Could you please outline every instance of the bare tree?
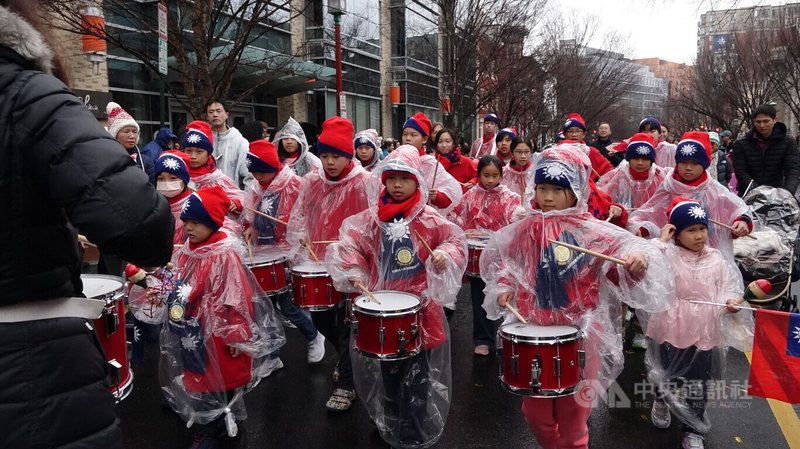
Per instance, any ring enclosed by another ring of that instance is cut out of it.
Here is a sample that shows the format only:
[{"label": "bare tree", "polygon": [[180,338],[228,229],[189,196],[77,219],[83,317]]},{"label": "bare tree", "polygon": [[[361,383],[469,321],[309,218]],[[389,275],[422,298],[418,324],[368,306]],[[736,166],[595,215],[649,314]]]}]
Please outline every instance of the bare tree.
[{"label": "bare tree", "polygon": [[[287,26],[293,16],[303,12],[292,10],[291,0],[181,0],[169,2],[168,15],[169,25],[168,52],[176,61],[168,70],[179,82],[167,84],[167,91],[196,118],[205,114],[204,105],[211,99],[228,97],[232,104],[238,103],[279,76],[293,71],[293,53],[286,43],[275,44],[281,40],[275,29]],[[126,0],[45,0],[50,8],[50,21],[52,26],[76,33],[84,33],[106,38],[109,44],[144,64],[154,74],[158,73],[157,44],[158,31],[156,2],[145,3]],[[125,18],[126,26],[101,28],[88,26],[83,22],[82,13],[86,6],[102,7],[105,13]],[[234,90],[234,78],[246,80],[236,84]]]}]

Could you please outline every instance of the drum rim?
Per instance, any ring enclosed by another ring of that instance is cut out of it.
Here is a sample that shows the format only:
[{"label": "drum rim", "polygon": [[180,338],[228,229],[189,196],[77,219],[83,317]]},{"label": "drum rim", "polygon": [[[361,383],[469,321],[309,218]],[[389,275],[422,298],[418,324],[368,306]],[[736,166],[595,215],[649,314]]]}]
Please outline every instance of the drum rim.
[{"label": "drum rim", "polygon": [[[473,239],[468,239],[467,242],[468,248],[469,250],[476,249],[484,250],[488,244],[488,241],[479,240]],[[472,243],[474,242],[479,242],[483,244],[481,245],[476,245]]]},{"label": "drum rim", "polygon": [[287,258],[282,256],[281,258],[264,261],[256,261],[249,263],[245,262],[245,265],[250,269],[254,268],[258,268],[264,266],[272,266],[276,265],[280,263],[285,265]]},{"label": "drum rim", "polygon": [[295,271],[293,266],[290,270],[290,275],[293,276],[297,275],[297,277],[304,278],[313,278],[326,277],[330,277],[330,275],[327,271],[309,272],[305,272]]},{"label": "drum rim", "polygon": [[358,353],[366,357],[374,359],[378,359],[382,361],[394,361],[407,359],[417,355],[420,353],[422,347],[421,340],[418,345],[414,349],[405,351],[403,356],[398,356],[398,354],[390,354],[388,355],[378,354],[360,349],[355,345],[355,341],[352,346]]},{"label": "drum rim", "polygon": [[513,394],[521,396],[526,396],[534,398],[551,398],[571,396],[577,393],[579,387],[583,382],[583,380],[579,381],[576,385],[560,389],[544,389],[522,388],[518,388],[507,384],[504,379],[504,377],[501,373],[498,377],[504,389]]},{"label": "drum rim", "polygon": [[365,315],[379,317],[404,316],[418,313],[422,308],[422,303],[421,298],[410,293],[396,290],[381,290],[372,292],[373,294],[378,293],[398,293],[406,296],[410,296],[416,298],[418,302],[417,305],[409,309],[377,310],[369,309],[365,309],[357,304],[358,300],[362,298],[367,298],[367,295],[363,294],[353,299],[352,306],[353,312],[357,311]]},{"label": "drum rim", "polygon": [[[500,327],[497,332],[500,337],[513,342],[534,342],[542,344],[558,344],[571,341],[580,340],[582,337],[582,331],[578,326],[570,324],[558,325],[552,325],[555,326],[563,326],[575,329],[575,333],[566,334],[558,336],[548,336],[544,337],[526,336],[504,332],[504,328],[508,326],[517,325],[523,323],[510,323]],[[547,327],[549,326],[535,325],[541,327]]]},{"label": "drum rim", "polygon": [[119,403],[128,397],[132,393],[134,380],[134,374],[131,368],[128,369],[129,377],[127,381],[121,385],[111,389],[112,394],[115,399],[115,403]]},{"label": "drum rim", "polygon": [[[103,294],[95,296],[86,296],[87,298],[94,299],[105,299],[110,297],[113,298],[120,294],[124,293],[126,284],[125,279],[119,276],[108,275],[104,274],[92,274],[87,273],[87,274],[80,274],[82,285],[85,279],[97,279],[112,280],[120,283],[119,287],[113,290]],[[84,294],[83,290],[80,294]]]}]

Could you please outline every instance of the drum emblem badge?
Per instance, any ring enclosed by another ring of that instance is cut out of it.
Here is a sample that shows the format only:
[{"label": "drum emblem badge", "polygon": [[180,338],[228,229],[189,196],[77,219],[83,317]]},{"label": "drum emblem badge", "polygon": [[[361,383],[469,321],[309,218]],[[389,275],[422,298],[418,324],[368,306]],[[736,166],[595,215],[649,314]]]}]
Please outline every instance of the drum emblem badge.
[{"label": "drum emblem badge", "polygon": [[572,254],[570,249],[561,245],[557,245],[554,249],[554,253],[557,263],[561,266],[567,265],[571,258],[572,258]]},{"label": "drum emblem badge", "polygon": [[183,319],[184,315],[184,307],[179,304],[173,304],[169,310],[169,316],[171,320],[175,321],[179,321]]},{"label": "drum emblem badge", "polygon": [[401,248],[396,252],[395,256],[397,263],[404,266],[411,264],[414,258],[413,254],[409,248]]}]

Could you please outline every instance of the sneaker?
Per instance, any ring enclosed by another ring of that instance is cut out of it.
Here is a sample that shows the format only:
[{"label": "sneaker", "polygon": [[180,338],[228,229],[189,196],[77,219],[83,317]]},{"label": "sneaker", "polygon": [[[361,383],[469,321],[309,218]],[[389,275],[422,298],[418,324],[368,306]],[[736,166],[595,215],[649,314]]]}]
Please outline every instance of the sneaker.
[{"label": "sneaker", "polygon": [[474,354],[477,355],[484,356],[488,356],[490,352],[490,349],[488,345],[479,345],[474,348]]},{"label": "sneaker", "polygon": [[219,443],[218,439],[213,437],[196,435],[193,439],[192,443],[189,449],[216,449],[219,447]]},{"label": "sneaker", "polygon": [[632,344],[632,347],[636,349],[645,350],[647,349],[647,343],[645,338],[644,335],[640,334],[637,333],[634,337]]},{"label": "sneaker", "polygon": [[281,369],[285,366],[279,357],[274,359],[270,359],[261,366],[257,371],[258,377],[265,378],[269,376],[276,371]]},{"label": "sneaker", "polygon": [[356,397],[356,393],[355,390],[340,388],[336,388],[326,403],[326,408],[331,411],[338,412],[343,412],[350,409]]},{"label": "sneaker", "polygon": [[325,338],[322,334],[318,332],[314,340],[309,342],[308,351],[308,363],[315,363],[319,362],[324,358],[325,352]]},{"label": "sneaker", "polygon": [[651,411],[651,421],[654,427],[661,429],[666,429],[670,427],[671,421],[671,414],[669,409],[667,405],[663,400],[655,399],[652,406]]},{"label": "sneaker", "polygon": [[683,437],[682,444],[682,449],[704,449],[704,439],[701,435],[691,432],[685,432]]}]

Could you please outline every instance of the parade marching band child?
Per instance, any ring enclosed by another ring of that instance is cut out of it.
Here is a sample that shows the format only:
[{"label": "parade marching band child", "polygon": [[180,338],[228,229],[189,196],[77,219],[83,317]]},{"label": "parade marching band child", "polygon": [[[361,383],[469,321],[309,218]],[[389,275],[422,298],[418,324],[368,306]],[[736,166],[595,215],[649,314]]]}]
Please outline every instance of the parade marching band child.
[{"label": "parade marching band child", "polygon": [[446,215],[462,199],[462,191],[461,184],[439,165],[436,158],[425,153],[425,144],[430,137],[431,127],[431,122],[425,114],[419,112],[404,122],[402,140],[403,144],[410,145],[418,149],[422,166],[422,173],[429,189],[429,203],[438,209],[440,213]]},{"label": "parade marching band child", "polygon": [[321,167],[320,159],[309,151],[309,145],[304,131],[299,123],[290,116],[283,128],[274,135],[273,142],[278,150],[280,162],[290,167],[298,176],[302,177],[313,170]]},{"label": "parade marching band child", "polygon": [[517,137],[517,133],[515,129],[511,128],[503,128],[496,135],[496,155],[503,163],[505,165],[509,164],[513,159],[511,148],[512,143]]},{"label": "parade marching band child", "polygon": [[182,151],[166,150],[160,155],[156,162],[154,171],[157,178],[157,191],[167,198],[175,221],[175,229],[173,243],[177,245],[183,244],[187,238],[183,222],[180,218],[181,213],[189,196],[193,192],[187,187],[190,181],[189,168],[189,156]]},{"label": "parade marching band child", "polygon": [[586,153],[590,160],[592,165],[593,175],[592,180],[596,180],[614,168],[611,164],[596,148],[585,145],[584,140],[586,136],[587,129],[585,121],[581,115],[577,113],[570,113],[567,117],[563,129],[565,140],[578,142],[582,145],[581,150]]},{"label": "parade marching band child", "polygon": [[[721,380],[725,366],[726,345],[748,352],[752,344],[752,318],[750,314],[736,313],[743,294],[743,281],[739,270],[717,250],[708,246],[708,213],[698,202],[676,197],[668,211],[669,223],[662,228],[659,245],[674,274],[676,286],[676,300],[668,310],[654,314],[649,319],[646,333],[648,340],[646,359],[650,380],[656,387],[656,396],[651,411],[651,419],[654,426],[661,429],[669,428],[671,421],[671,411],[684,424],[683,449],[702,449],[704,436],[710,431],[710,422],[705,412],[710,380]],[[725,305],[729,307],[691,303],[690,299]]]},{"label": "parade marching band child", "polygon": [[165,302],[168,318],[162,330],[161,347],[161,368],[162,390],[169,404],[194,430],[194,441],[191,448],[216,448],[218,439],[225,434],[236,436],[237,422],[247,418],[242,396],[258,383],[269,355],[285,343],[282,324],[277,320],[270,301],[265,301],[253,275],[244,265],[240,254],[241,240],[220,230],[231,202],[220,185],[202,188],[190,196],[181,215],[188,237],[186,244],[175,252],[172,262],[180,280]]},{"label": "parade marching band child", "polygon": [[534,147],[530,139],[518,137],[511,142],[511,152],[513,159],[503,171],[503,177],[502,184],[509,188],[512,192],[516,193],[521,197],[524,195],[527,184],[526,178],[532,165],[531,160]]},{"label": "parade marching band child", "polygon": [[[369,208],[368,191],[374,179],[361,165],[354,162],[353,125],[349,120],[339,117],[333,117],[324,122],[317,146],[322,162],[322,170],[313,171],[306,176],[298,200],[292,212],[287,231],[287,240],[292,247],[290,254],[295,261],[310,260],[303,246],[310,248],[323,261],[329,245],[315,242],[337,240],[343,220]],[[313,323],[338,352],[338,360],[334,378],[334,390],[325,407],[332,411],[347,411],[356,397],[351,365],[349,347],[350,329],[345,323],[346,308],[344,301],[330,311],[311,312]]]},{"label": "parade marching band child", "polygon": [[233,181],[217,168],[213,153],[213,136],[210,126],[205,121],[193,121],[186,126],[186,131],[182,138],[183,150],[190,156],[189,171],[195,190],[205,187],[214,186],[222,186],[230,200],[229,213],[239,215],[243,209],[244,194]]},{"label": "parade marching band child", "polygon": [[641,206],[651,198],[664,179],[664,170],[655,163],[656,152],[655,143],[651,135],[647,133],[637,133],[631,137],[626,146],[625,159],[618,167],[604,175],[596,185],[610,195],[612,200],[623,205],[629,209],[635,209]]},{"label": "parade marching band child", "polygon": [[326,258],[326,263],[338,289],[357,292],[356,284],[361,283],[370,291],[396,290],[413,294],[420,299],[422,308],[418,315],[422,349],[416,355],[396,361],[382,361],[353,350],[352,355],[357,389],[382,438],[394,448],[425,448],[435,443],[442,435],[452,395],[450,368],[449,329],[443,314],[442,304],[455,302],[466,264],[466,244],[463,231],[445,219],[426,203],[427,187],[423,178],[418,150],[409,146],[400,146],[374,171],[384,185],[371,191],[369,209],[347,219],[342,226],[339,241],[331,247]]},{"label": "parade marching band child", "polygon": [[[287,257],[290,249],[285,236],[287,227],[281,222],[287,222],[300,192],[301,180],[288,166],[281,164],[274,144],[263,139],[251,142],[246,157],[248,169],[256,181],[250,185],[246,193],[246,202],[248,209],[242,215],[245,229],[244,238],[253,244],[252,253],[257,256],[266,255],[272,259]],[[273,302],[278,304],[281,314],[293,324],[303,333],[308,343],[308,363],[317,363],[323,359],[325,352],[325,338],[316,328],[310,318],[298,308],[291,298],[289,291],[270,295]],[[250,209],[256,210],[279,220],[275,221],[253,212]],[[283,364],[280,360],[273,360],[274,369],[279,369]],[[277,353],[272,358],[277,359]]]},{"label": "parade marching band child", "polygon": [[[638,133],[647,133],[652,136],[656,145],[656,158],[655,163],[659,166],[665,168],[674,167],[676,162],[676,145],[670,143],[666,141],[666,136],[662,136],[662,126],[660,122],[657,118],[651,116],[647,116],[640,121]],[[665,131],[667,127],[663,127]]]},{"label": "parade marching band child", "polygon": [[375,168],[382,158],[382,152],[379,150],[377,142],[378,138],[377,131],[373,129],[367,129],[356,134],[354,141],[355,150],[356,157],[363,167],[370,172]]},{"label": "parade marching band child", "polygon": [[[585,335],[583,342],[586,358],[582,376],[585,382],[577,386],[576,395],[553,398],[523,397],[522,412],[539,444],[545,448],[586,448],[589,440],[587,421],[592,405],[583,399],[601,394],[622,370],[623,355],[608,312],[610,301],[619,300],[650,312],[665,310],[674,289],[668,266],[654,246],[622,229],[594,218],[587,210],[592,165],[585,153],[567,146],[555,146],[544,151],[535,166],[534,185],[530,187],[534,201],[529,216],[502,229],[494,234],[481,257],[480,266],[487,285],[484,306],[490,319],[500,318],[504,307],[514,300],[521,316],[536,326],[570,325],[579,327]],[[623,258],[624,266],[562,246],[551,244],[550,239],[579,246],[601,254]],[[596,394],[585,395],[584,389],[594,389]],[[514,317],[507,313],[506,322],[514,322]]]},{"label": "parade marching band child", "polygon": [[733,227],[733,231],[715,225],[709,232],[709,245],[721,251],[729,260],[733,261],[733,253],[732,236],[740,237],[749,234],[752,230],[752,220],[748,215],[748,206],[738,197],[709,176],[706,169],[710,163],[710,139],[707,133],[691,131],[684,134],[677,146],[675,158],[676,162],[675,168],[667,173],[664,180],[650,199],[630,216],[628,227],[631,231],[646,237],[655,237],[660,235],[660,230],[667,223],[665,211],[675,197],[682,197],[697,201],[704,205],[710,219]]},{"label": "parade marching band child", "polygon": [[441,167],[438,169],[444,169],[461,184],[462,190],[464,192],[473,187],[476,180],[477,172],[476,167],[478,162],[463,155],[456,144],[454,135],[452,131],[448,129],[441,129],[434,137],[434,142],[437,153],[436,157]]},{"label": "parade marching band child", "polygon": [[[478,184],[464,195],[461,202],[451,211],[447,218],[465,231],[479,232],[479,235],[469,237],[484,241],[494,232],[511,223],[516,212],[521,214],[521,197],[500,183],[504,172],[502,161],[495,156],[485,156],[480,159],[478,167]],[[487,319],[485,310],[482,308],[485,284],[480,277],[469,275],[471,291],[473,318],[473,336],[474,354],[485,356],[490,354],[490,348],[494,345],[495,337],[492,322]]]}]

